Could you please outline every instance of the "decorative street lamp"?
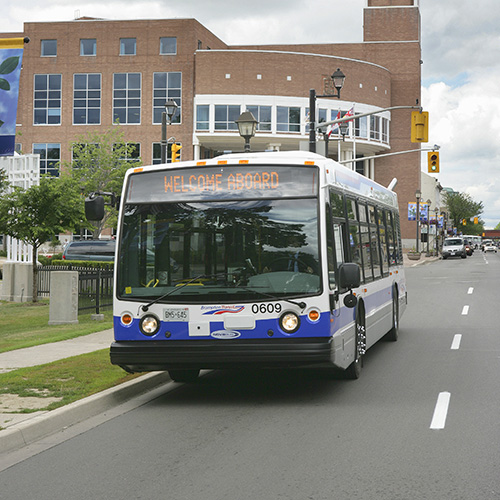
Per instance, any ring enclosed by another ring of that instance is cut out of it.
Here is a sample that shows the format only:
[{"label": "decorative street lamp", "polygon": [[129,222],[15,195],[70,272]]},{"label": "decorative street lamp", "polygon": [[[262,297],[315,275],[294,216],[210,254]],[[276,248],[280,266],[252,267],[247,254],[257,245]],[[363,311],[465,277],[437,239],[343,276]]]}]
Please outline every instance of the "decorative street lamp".
[{"label": "decorative street lamp", "polygon": [[324,98],[340,98],[340,92],[343,87],[346,77],[339,68],[331,75],[331,80],[338,94],[330,94],[317,96],[315,89],[310,89],[309,102],[309,127],[310,125],[309,134],[309,152],[316,152],[316,101],[317,97]]},{"label": "decorative street lamp", "polygon": [[250,111],[244,111],[235,122],[237,124],[240,136],[245,139],[245,147],[244,149],[245,153],[250,151],[250,139],[255,135],[258,122]]},{"label": "decorative street lamp", "polygon": [[334,86],[337,91],[337,95],[334,97],[340,98],[340,92],[343,87],[346,78],[342,71],[338,68],[332,75],[331,77]]},{"label": "decorative street lamp", "polygon": [[178,107],[177,103],[173,100],[168,100],[165,104],[165,111],[162,112],[162,127],[161,150],[161,163],[166,163],[167,159],[167,123],[171,124],[172,117],[173,117]]}]

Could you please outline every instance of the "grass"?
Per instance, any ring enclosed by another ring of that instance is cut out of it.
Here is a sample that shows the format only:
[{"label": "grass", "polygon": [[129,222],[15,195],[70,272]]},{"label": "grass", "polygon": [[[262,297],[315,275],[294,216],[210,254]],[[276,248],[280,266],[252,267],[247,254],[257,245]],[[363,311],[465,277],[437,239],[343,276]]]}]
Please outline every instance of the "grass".
[{"label": "grass", "polygon": [[[47,364],[19,369],[6,373],[0,374],[0,394],[14,394],[20,397],[59,398],[56,402],[48,401],[46,406],[35,410],[21,409],[16,412],[25,413],[34,411],[55,409],[132,379],[140,374],[131,375],[109,362],[109,348],[91,353],[67,358]],[[112,311],[104,311],[104,321],[91,320],[91,311],[78,316],[79,324],[55,325],[48,325],[49,317],[49,300],[43,300],[37,303],[17,303],[0,301],[0,353],[17,349],[65,340],[112,328]]]},{"label": "grass", "polygon": [[[108,348],[91,353],[72,357],[58,361],[34,367],[20,369],[0,375],[0,394],[16,394],[22,397],[43,397],[62,398],[58,401],[49,403],[46,407],[31,411],[51,410],[68,404],[122,383],[141,374],[128,374],[118,367],[110,364]],[[22,410],[25,414],[31,410]]]},{"label": "grass", "polygon": [[57,325],[49,325],[49,303],[47,299],[36,303],[26,303],[0,302],[0,315],[2,319],[0,323],[0,353],[12,350],[65,340],[112,328],[112,314],[110,310],[104,312],[104,321],[96,321],[91,319],[91,312],[87,312],[78,316],[79,324]]}]

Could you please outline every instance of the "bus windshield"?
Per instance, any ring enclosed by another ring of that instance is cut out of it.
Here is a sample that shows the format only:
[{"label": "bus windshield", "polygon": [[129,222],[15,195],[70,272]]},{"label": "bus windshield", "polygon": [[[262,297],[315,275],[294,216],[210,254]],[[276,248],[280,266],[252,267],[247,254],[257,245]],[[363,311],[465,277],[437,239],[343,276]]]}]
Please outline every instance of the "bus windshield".
[{"label": "bus windshield", "polygon": [[296,199],[275,199],[129,204],[124,206],[117,271],[117,292],[119,297],[126,300],[156,300],[167,303],[227,303],[234,300],[251,301],[273,298],[288,298],[318,294],[321,290],[319,251],[317,197]]}]

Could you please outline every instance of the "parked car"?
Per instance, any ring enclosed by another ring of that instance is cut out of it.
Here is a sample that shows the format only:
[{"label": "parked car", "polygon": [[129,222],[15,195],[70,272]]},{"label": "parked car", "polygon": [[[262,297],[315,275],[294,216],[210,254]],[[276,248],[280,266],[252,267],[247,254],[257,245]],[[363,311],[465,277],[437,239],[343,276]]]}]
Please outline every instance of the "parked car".
[{"label": "parked car", "polygon": [[467,258],[467,253],[464,242],[463,238],[457,237],[450,238],[445,238],[442,249],[442,255],[443,259],[447,259],[448,257],[459,256],[462,258]]},{"label": "parked car", "polygon": [[114,261],[116,242],[115,240],[86,240],[82,241],[75,241],[68,243],[64,250],[62,258],[65,260],[92,261]]},{"label": "parked car", "polygon": [[489,242],[484,245],[484,252],[493,252],[497,253],[497,247],[493,242]]}]

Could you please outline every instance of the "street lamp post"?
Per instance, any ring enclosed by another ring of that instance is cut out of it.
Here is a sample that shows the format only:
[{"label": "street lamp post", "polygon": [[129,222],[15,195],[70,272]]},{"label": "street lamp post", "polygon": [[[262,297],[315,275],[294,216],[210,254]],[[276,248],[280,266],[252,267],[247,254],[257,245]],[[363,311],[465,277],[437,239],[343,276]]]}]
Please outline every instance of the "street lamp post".
[{"label": "street lamp post", "polygon": [[240,136],[245,139],[245,143],[244,152],[250,152],[250,140],[255,134],[258,122],[250,111],[244,111],[239,117],[236,121],[238,128]]},{"label": "street lamp post", "polygon": [[309,152],[316,152],[316,101],[317,97],[326,98],[340,98],[340,92],[343,87],[345,79],[345,75],[338,69],[330,76],[334,86],[337,91],[337,95],[323,95],[317,96],[315,89],[310,89],[309,100],[309,124],[310,128],[309,133]]},{"label": "street lamp post", "polygon": [[430,213],[431,201],[429,198],[426,203],[427,205],[427,256],[428,256],[430,252],[430,247],[429,249],[430,243]]},{"label": "street lamp post", "polygon": [[168,100],[165,104],[165,111],[162,112],[162,126],[161,149],[161,163],[167,163],[167,123],[171,125],[171,120],[177,109],[178,105],[174,100]]},{"label": "street lamp post", "polygon": [[415,194],[416,198],[416,248],[416,252],[419,252],[419,230],[420,214],[420,210],[419,203],[420,205],[421,192],[420,190],[416,190]]},{"label": "street lamp post", "polygon": [[434,209],[435,213],[435,234],[436,252],[436,256],[440,255],[439,254],[439,250],[438,233],[438,220],[439,208],[437,207]]}]

